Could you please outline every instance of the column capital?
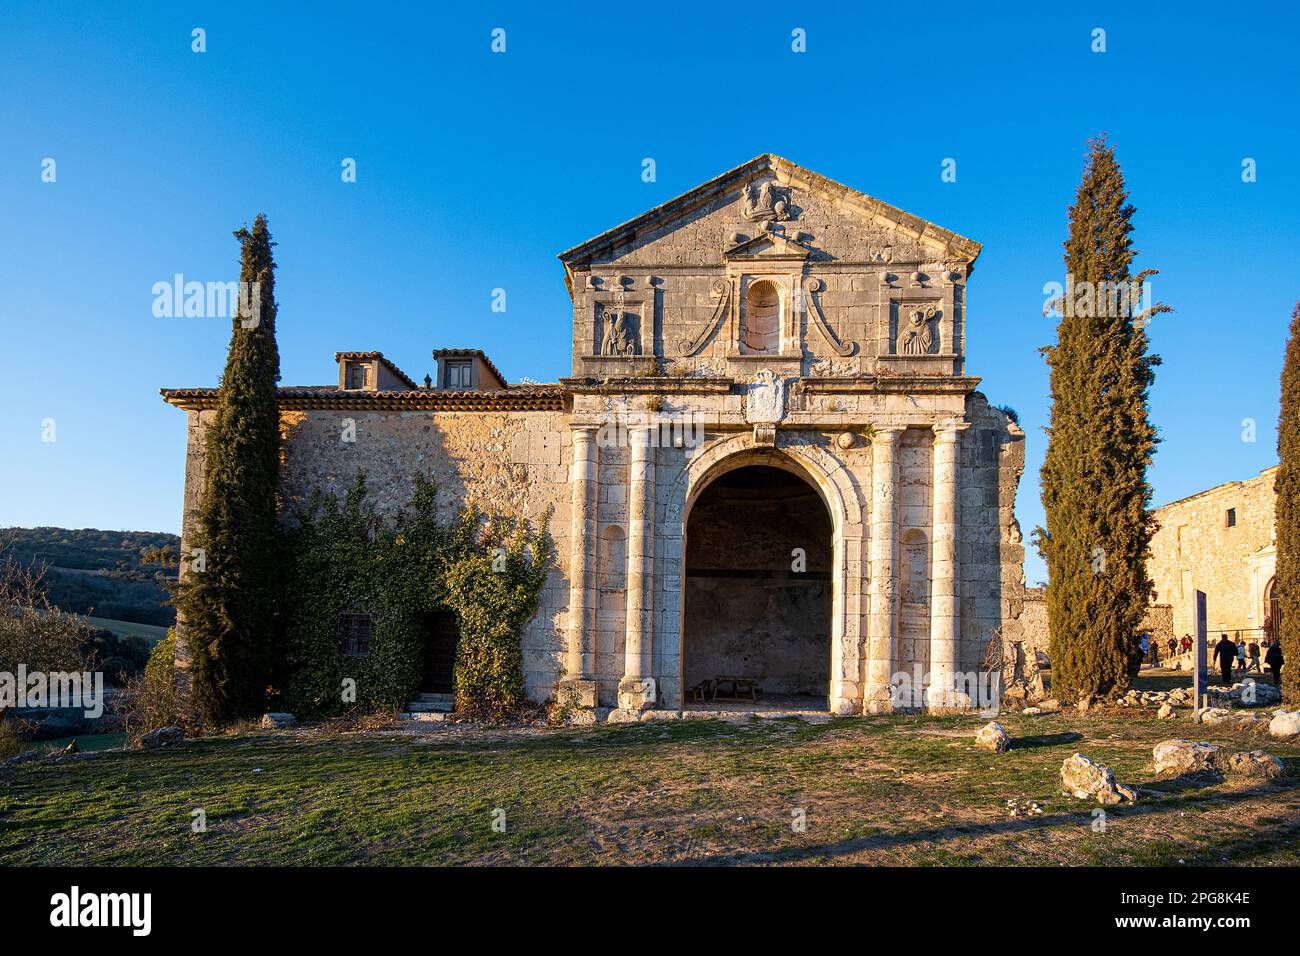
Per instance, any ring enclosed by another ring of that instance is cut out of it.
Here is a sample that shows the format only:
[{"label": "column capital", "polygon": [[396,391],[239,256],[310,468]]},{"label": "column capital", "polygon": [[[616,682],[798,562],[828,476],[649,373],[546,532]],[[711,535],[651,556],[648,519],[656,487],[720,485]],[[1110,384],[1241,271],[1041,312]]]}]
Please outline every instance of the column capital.
[{"label": "column capital", "polygon": [[935,423],[932,428],[937,440],[955,441],[959,439],[962,432],[970,428],[972,423],[961,421],[946,421]]},{"label": "column capital", "polygon": [[893,443],[898,441],[906,430],[906,426],[889,425],[891,426],[874,426],[871,438],[873,443],[878,440],[888,443]]},{"label": "column capital", "polygon": [[651,445],[651,433],[655,430],[655,426],[635,426],[628,429],[629,442],[632,447],[642,449],[648,449]]}]

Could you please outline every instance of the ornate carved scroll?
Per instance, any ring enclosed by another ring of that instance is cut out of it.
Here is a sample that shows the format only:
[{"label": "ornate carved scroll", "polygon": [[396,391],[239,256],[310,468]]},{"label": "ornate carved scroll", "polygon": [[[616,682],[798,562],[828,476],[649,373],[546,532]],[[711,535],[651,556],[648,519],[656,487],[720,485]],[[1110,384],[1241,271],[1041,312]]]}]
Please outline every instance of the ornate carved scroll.
[{"label": "ornate carved scroll", "polygon": [[804,296],[810,315],[814,318],[814,323],[823,336],[837,354],[843,357],[851,356],[856,350],[858,343],[851,341],[842,342],[826,319],[816,298],[815,294],[821,286],[820,280],[814,277],[807,277],[803,283]]},{"label": "ornate carved scroll", "polygon": [[719,299],[713,315],[701,331],[693,339],[679,341],[679,345],[684,356],[689,357],[698,353],[715,333],[727,316],[731,299],[731,279],[715,278],[711,287],[711,293]]}]

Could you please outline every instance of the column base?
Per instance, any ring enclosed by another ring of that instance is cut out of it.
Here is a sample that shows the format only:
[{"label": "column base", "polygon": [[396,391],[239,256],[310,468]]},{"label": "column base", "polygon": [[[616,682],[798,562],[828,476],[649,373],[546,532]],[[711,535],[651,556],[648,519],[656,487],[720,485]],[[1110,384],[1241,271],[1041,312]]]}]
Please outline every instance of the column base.
[{"label": "column base", "polygon": [[869,715],[890,714],[894,713],[896,708],[891,687],[869,688],[865,695],[863,713]]},{"label": "column base", "polygon": [[597,707],[597,685],[595,680],[589,679],[575,678],[562,680],[558,686],[559,692],[573,695],[573,705],[580,708],[589,709]]},{"label": "column base", "polygon": [[620,710],[629,711],[644,711],[654,709],[657,701],[657,689],[654,678],[625,677],[620,682],[618,688],[618,706]]}]

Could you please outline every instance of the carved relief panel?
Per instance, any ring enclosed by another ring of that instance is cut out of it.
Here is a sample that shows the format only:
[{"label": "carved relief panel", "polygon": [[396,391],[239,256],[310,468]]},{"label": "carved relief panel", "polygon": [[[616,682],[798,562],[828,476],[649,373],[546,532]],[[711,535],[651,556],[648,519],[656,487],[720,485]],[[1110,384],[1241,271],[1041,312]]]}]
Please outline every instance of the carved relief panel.
[{"label": "carved relief panel", "polygon": [[654,353],[655,288],[652,277],[639,277],[621,276],[610,280],[592,276],[589,282],[589,299],[594,320],[593,355],[599,358],[631,358]]}]

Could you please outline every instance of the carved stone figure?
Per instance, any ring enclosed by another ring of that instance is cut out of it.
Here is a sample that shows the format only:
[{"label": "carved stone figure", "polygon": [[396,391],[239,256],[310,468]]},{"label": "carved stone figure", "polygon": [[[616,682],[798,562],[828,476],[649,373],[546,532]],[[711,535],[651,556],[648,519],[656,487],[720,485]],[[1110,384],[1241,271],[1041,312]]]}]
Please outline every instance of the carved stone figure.
[{"label": "carved stone figure", "polygon": [[897,354],[910,355],[919,355],[935,353],[936,340],[931,325],[931,320],[934,314],[934,309],[914,308],[908,310],[908,322],[899,335],[897,346]]},{"label": "carved stone figure", "polygon": [[600,352],[601,355],[617,356],[635,356],[641,354],[639,341],[633,317],[622,308],[605,308],[604,313],[605,320]]},{"label": "carved stone figure", "polygon": [[785,221],[793,219],[788,200],[777,192],[770,181],[765,181],[760,185],[757,203],[753,200],[751,184],[745,184],[741,186],[742,213],[749,221]]}]

